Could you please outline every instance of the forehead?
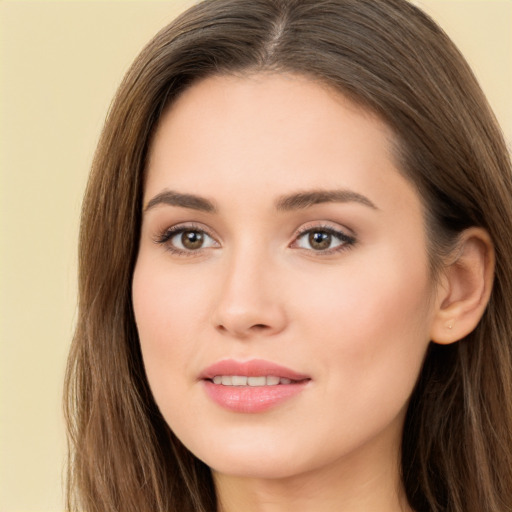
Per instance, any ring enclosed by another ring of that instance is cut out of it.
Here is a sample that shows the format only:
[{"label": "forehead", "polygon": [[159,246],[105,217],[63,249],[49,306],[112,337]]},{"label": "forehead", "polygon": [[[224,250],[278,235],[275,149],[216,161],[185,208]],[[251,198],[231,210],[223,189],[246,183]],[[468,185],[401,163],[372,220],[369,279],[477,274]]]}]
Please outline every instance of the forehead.
[{"label": "forehead", "polygon": [[[163,115],[151,144],[145,195],[146,199],[167,187],[186,192],[194,191],[206,196],[216,193],[221,196],[235,191],[240,195],[247,194],[252,198],[260,189],[267,196],[287,193],[290,189],[349,188],[372,196],[393,188],[402,202],[405,188],[411,197],[412,187],[401,175],[393,157],[394,137],[392,130],[378,117],[352,102],[333,88],[299,75],[262,73],[248,76],[212,76],[196,83],[184,91]],[[388,201],[396,201],[397,197],[390,197]]]},{"label": "forehead", "polygon": [[[395,139],[390,127],[375,114],[350,100],[339,91],[323,82],[299,74],[262,72],[262,73],[238,75],[214,75],[201,80],[186,89],[171,103],[160,120],[152,146],[153,150],[163,132],[174,135],[176,129],[183,134],[192,132],[199,135],[213,128],[223,128],[235,124],[239,135],[252,136],[255,141],[262,140],[271,131],[281,136],[276,142],[285,143],[287,132],[294,141],[301,133],[312,139],[316,132],[325,136],[325,130],[320,130],[327,124],[344,119],[352,124],[352,129],[364,128],[364,131],[378,133],[385,144]],[[212,140],[216,132],[209,132]],[[334,131],[333,136],[339,135]]]}]

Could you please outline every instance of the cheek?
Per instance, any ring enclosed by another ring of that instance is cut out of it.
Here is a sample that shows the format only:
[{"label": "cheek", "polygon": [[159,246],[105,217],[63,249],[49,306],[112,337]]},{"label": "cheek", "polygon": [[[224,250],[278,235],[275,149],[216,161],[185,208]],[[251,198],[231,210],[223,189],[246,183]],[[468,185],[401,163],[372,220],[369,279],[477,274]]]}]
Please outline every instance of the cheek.
[{"label": "cheek", "polygon": [[182,266],[168,261],[165,255],[159,254],[154,255],[151,251],[143,248],[139,254],[134,272],[132,284],[132,297],[137,325],[142,342],[159,339],[163,341],[172,339],[171,333],[180,333],[181,345],[186,345],[187,337],[192,338],[198,328],[205,326],[211,307],[209,303],[212,285],[208,267],[200,271],[187,265]]},{"label": "cheek", "polygon": [[[307,355],[314,363],[321,380],[324,400],[319,400],[313,415],[322,419],[320,439],[330,438],[329,451],[340,453],[348,452],[377,437],[389,427],[398,437],[408,401],[417,380],[428,344],[428,319],[430,314],[428,296],[429,280],[425,274],[411,272],[407,281],[389,266],[385,275],[378,271],[354,274],[349,272],[335,286],[320,282],[310,286],[309,300],[303,299],[302,311],[307,313],[301,330],[304,338],[314,347]],[[329,457],[324,450],[319,448],[319,453]],[[319,288],[323,288],[324,294],[319,293]]]},{"label": "cheek", "polygon": [[302,317],[312,329],[317,329],[317,338],[330,331],[338,334],[341,340],[349,341],[354,345],[378,344],[378,340],[385,338],[392,332],[402,338],[419,331],[428,331],[430,287],[428,276],[424,271],[398,269],[391,265],[383,266],[370,265],[362,268],[342,268],[339,272],[322,275],[316,275],[314,279],[300,281],[293,294],[295,306],[303,311]]},{"label": "cheek", "polygon": [[138,259],[133,278],[132,295],[135,317],[145,369],[149,383],[158,404],[163,405],[174,393],[174,387],[179,387],[184,380],[174,378],[178,375],[192,381],[195,377],[193,370],[194,359],[198,351],[199,330],[204,329],[207,321],[207,306],[205,302],[207,295],[202,286],[191,286],[190,275],[178,269],[172,272],[160,262],[153,262],[142,253]]},{"label": "cheek", "polygon": [[[397,254],[389,253],[360,266],[362,259],[358,259],[357,268],[341,268],[338,276],[327,276],[301,285],[309,294],[294,293],[300,303],[302,322],[301,329],[305,339],[318,340],[315,346],[315,357],[322,357],[324,366],[329,369],[328,379],[332,389],[353,390],[348,395],[367,404],[375,403],[376,395],[384,394],[396,400],[395,407],[407,399],[415,384],[428,345],[431,317],[431,285],[428,273],[428,266],[418,264],[421,258],[402,261]],[[380,400],[388,400],[383,395]]]}]

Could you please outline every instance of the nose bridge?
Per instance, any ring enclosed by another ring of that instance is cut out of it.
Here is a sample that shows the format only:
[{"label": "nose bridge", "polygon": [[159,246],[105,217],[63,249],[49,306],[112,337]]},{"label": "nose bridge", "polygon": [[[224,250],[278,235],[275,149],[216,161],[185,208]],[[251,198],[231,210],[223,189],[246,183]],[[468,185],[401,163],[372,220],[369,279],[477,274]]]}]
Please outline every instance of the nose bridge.
[{"label": "nose bridge", "polygon": [[249,239],[241,242],[229,252],[224,263],[222,275],[222,283],[214,316],[215,327],[219,330],[240,337],[245,337],[257,333],[273,334],[281,331],[286,323],[286,319],[283,302],[276,291],[277,265],[271,253],[264,244],[258,244]]}]

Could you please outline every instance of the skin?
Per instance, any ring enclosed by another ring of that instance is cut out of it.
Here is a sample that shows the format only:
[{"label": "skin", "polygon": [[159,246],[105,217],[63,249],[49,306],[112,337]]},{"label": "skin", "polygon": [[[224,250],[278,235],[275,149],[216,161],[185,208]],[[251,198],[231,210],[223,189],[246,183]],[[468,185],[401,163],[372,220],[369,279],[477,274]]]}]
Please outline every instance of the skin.
[{"label": "skin", "polygon": [[[429,273],[422,203],[412,184],[399,172],[391,152],[393,134],[384,123],[326,86],[296,75],[260,74],[242,77],[222,76],[208,78],[188,88],[162,117],[150,150],[139,253],[133,278],[133,303],[147,377],[160,410],[173,431],[192,452],[212,468],[222,511],[409,511],[400,484],[398,463],[404,413],[434,329],[440,331],[454,318],[439,310],[450,302],[450,288],[446,279],[436,289]],[[207,366],[226,358],[244,361],[255,358],[269,360],[311,377],[303,392],[263,413],[247,414],[226,410],[209,399],[198,376]],[[364,196],[373,207],[356,200],[323,202],[300,209],[277,211],[274,204],[283,196],[310,190],[347,190]],[[168,190],[207,198],[215,206],[216,212],[155,202],[154,198]],[[203,247],[175,253],[182,239],[180,234],[163,241],[166,231],[175,225],[205,232]],[[327,228],[349,235],[354,244],[332,237],[330,251],[318,250],[300,230],[315,229],[321,232]],[[467,253],[480,255],[477,245]]]}]

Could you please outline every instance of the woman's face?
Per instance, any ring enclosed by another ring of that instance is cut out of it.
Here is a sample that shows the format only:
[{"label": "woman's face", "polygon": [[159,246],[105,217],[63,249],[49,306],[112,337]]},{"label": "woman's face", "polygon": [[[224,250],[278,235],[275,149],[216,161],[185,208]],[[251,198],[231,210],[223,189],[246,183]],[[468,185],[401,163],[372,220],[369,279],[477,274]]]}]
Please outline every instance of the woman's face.
[{"label": "woman's face", "polygon": [[391,152],[393,136],[385,124],[329,88],[299,76],[260,74],[246,77],[219,76],[206,79],[187,89],[163,116],[150,150],[139,253],[133,279],[133,302],[147,378],[163,416],[182,443],[219,474],[270,478],[287,477],[325,468],[355,468],[359,462],[375,464],[397,458],[405,409],[429,343],[435,293],[429,271],[422,205],[414,188],[398,171]]}]

